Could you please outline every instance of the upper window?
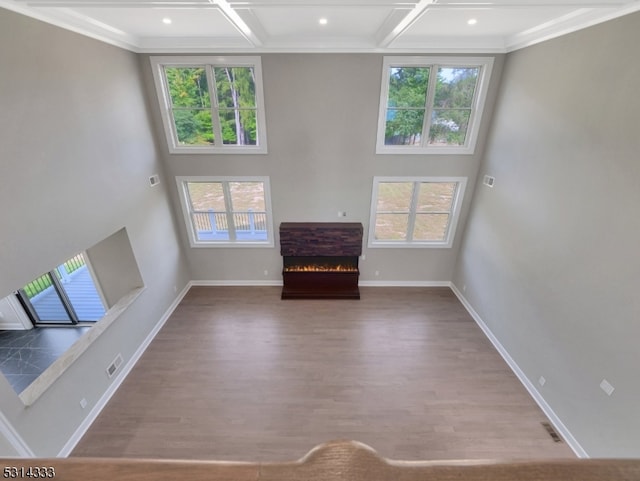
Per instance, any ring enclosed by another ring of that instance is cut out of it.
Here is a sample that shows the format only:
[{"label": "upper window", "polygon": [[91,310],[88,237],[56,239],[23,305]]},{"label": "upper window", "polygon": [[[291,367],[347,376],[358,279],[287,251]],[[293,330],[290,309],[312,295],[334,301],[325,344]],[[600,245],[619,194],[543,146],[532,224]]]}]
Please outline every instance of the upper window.
[{"label": "upper window", "polygon": [[150,57],[170,153],[267,153],[261,66],[260,57]]},{"label": "upper window", "polygon": [[457,177],[452,178],[376,177],[373,184],[370,225],[368,247],[451,247],[453,241],[467,178]]},{"label": "upper window", "polygon": [[267,177],[177,177],[178,186],[188,232],[192,247],[239,246],[251,246],[270,247],[274,246],[270,204],[269,181]]},{"label": "upper window", "polygon": [[383,72],[376,153],[398,153],[421,154],[427,153],[450,154],[473,154],[493,62],[493,58],[433,57],[384,57]]}]

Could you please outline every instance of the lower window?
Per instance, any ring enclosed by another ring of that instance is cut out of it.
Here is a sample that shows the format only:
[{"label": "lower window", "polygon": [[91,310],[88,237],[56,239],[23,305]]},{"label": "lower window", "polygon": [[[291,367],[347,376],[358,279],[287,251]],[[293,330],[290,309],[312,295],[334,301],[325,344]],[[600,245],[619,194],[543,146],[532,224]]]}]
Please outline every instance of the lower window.
[{"label": "lower window", "polygon": [[83,322],[94,322],[100,320],[106,313],[103,300],[83,253],[79,253],[56,268],[40,276],[23,287],[16,292],[17,297],[34,325],[55,324],[66,324],[73,325]]},{"label": "lower window", "polygon": [[374,177],[368,247],[451,247],[453,241],[467,179],[460,177],[445,178],[439,177]]},{"label": "lower window", "polygon": [[268,177],[176,177],[191,247],[242,246],[273,247],[273,240]]}]

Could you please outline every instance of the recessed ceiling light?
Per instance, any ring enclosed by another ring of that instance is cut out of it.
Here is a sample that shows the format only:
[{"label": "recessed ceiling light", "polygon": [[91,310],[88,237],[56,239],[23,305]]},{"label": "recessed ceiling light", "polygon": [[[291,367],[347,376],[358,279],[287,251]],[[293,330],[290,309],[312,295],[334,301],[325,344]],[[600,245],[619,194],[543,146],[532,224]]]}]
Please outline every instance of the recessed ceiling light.
[{"label": "recessed ceiling light", "polygon": [[477,19],[473,18],[467,21],[468,25],[473,25],[477,24]]},{"label": "recessed ceiling light", "polygon": [[172,20],[170,18],[166,17],[162,19],[162,21],[163,23],[168,25],[172,23]]},{"label": "recessed ceiling light", "polygon": [[326,25],[328,22],[327,18],[323,18],[325,17],[319,19],[319,24],[322,25]]}]

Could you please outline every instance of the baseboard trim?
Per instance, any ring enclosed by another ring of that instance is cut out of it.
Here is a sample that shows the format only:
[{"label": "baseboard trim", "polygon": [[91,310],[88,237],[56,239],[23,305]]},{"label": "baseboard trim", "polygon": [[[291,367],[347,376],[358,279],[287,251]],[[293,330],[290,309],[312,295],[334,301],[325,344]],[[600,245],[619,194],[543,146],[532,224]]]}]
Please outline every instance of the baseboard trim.
[{"label": "baseboard trim", "polygon": [[173,301],[148,335],[121,370],[114,380],[70,438],[60,451],[56,457],[67,458],[90,427],[133,368],[142,355],[182,300],[191,287],[193,282],[189,282]]},{"label": "baseboard trim", "polygon": [[448,287],[452,284],[448,281],[359,281],[359,286],[362,287]]},{"label": "baseboard trim", "polygon": [[0,410],[0,432],[7,440],[16,451],[21,458],[31,458],[35,457],[35,454],[9,421],[4,414]]},{"label": "baseboard trim", "polygon": [[283,282],[280,280],[195,280],[190,282],[192,286],[245,286],[249,287],[254,286],[282,286]]},{"label": "baseboard trim", "polygon": [[534,400],[542,410],[569,446],[579,458],[588,458],[590,457],[546,401],[534,385],[527,377],[515,361],[475,310],[453,282],[449,285],[462,304],[514,373]]},{"label": "baseboard trim", "polygon": [[27,330],[24,325],[18,322],[14,322],[12,323],[6,323],[0,324],[0,330],[23,330],[21,331]]},{"label": "baseboard trim", "polygon": [[[191,286],[252,286],[256,287],[263,286],[274,286],[281,287],[283,284],[282,280],[196,280],[191,282]],[[452,284],[448,281],[365,281],[359,281],[359,286],[364,287],[448,287]]]}]

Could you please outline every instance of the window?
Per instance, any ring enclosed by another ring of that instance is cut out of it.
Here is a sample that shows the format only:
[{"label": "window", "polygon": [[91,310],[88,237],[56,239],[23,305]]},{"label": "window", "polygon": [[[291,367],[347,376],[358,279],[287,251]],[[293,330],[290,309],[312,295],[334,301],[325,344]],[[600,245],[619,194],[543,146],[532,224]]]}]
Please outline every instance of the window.
[{"label": "window", "polygon": [[493,62],[493,58],[433,57],[384,57],[383,72],[376,153],[394,153],[423,154],[428,153],[469,154],[473,153]]},{"label": "window", "polygon": [[260,57],[150,57],[165,130],[171,153],[267,153],[261,66]]},{"label": "window", "polygon": [[239,246],[253,246],[270,247],[274,246],[270,203],[269,180],[265,177],[240,177],[236,178],[224,177],[177,177],[178,186],[186,223],[192,247]]},{"label": "window", "polygon": [[83,322],[94,322],[100,320],[106,313],[104,302],[83,253],[79,253],[56,268],[40,276],[20,289],[16,293],[27,314],[35,326],[47,324],[66,324],[73,325]]},{"label": "window", "polygon": [[375,177],[373,185],[368,247],[451,247],[454,236],[467,178],[457,178]]}]

